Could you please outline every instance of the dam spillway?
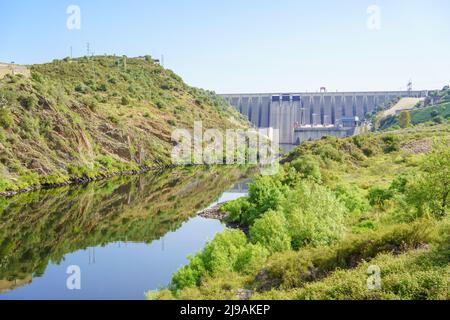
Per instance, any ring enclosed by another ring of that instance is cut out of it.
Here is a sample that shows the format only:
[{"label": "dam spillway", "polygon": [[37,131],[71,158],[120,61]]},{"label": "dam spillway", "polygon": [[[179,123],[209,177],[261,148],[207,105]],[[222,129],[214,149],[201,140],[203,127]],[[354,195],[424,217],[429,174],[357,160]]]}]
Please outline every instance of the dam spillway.
[{"label": "dam spillway", "polygon": [[279,130],[280,144],[298,144],[307,140],[315,140],[327,135],[343,137],[355,134],[358,130],[359,123],[362,122],[376,111],[378,106],[400,97],[424,97],[428,96],[428,91],[390,91],[374,92],[346,92],[282,93],[248,94],[221,94],[233,107],[246,117],[255,127],[262,128],[270,127]]}]

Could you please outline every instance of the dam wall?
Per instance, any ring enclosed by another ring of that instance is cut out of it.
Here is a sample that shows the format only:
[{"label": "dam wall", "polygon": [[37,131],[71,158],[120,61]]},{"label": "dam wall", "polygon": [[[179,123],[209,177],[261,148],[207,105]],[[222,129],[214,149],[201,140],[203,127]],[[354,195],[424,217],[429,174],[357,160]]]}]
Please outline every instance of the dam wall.
[{"label": "dam wall", "polygon": [[27,77],[31,74],[29,70],[26,66],[13,64],[1,63],[0,64],[0,79],[4,78],[7,75],[14,75],[21,74]]},{"label": "dam wall", "polygon": [[[345,124],[350,118],[362,121],[376,111],[378,106],[399,97],[415,97],[419,98],[428,96],[428,91],[391,91],[377,92],[340,92],[332,93],[328,92],[314,93],[277,93],[255,94],[225,94],[221,95],[237,110],[249,119],[254,126],[260,128],[270,127],[280,130],[280,144],[293,144],[303,140],[308,135],[305,131],[310,130],[311,139],[317,135],[330,133],[340,137],[345,131],[347,135],[352,131]],[[296,129],[303,129],[297,133]]]}]

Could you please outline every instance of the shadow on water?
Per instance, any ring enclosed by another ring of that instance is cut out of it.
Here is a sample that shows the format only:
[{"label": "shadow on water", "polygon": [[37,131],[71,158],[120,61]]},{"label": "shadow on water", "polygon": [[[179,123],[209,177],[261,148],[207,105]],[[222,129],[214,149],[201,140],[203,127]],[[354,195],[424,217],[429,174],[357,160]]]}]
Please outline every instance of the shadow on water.
[{"label": "shadow on water", "polygon": [[[154,289],[167,284],[172,273],[182,264],[187,262],[187,255],[201,249],[206,241],[224,228],[218,221],[195,217],[197,212],[218,200],[223,193],[237,182],[251,175],[251,170],[234,167],[191,167],[157,172],[151,172],[140,176],[124,177],[84,185],[29,193],[10,198],[0,198],[0,299],[18,298],[33,299],[55,298],[60,299],[100,299],[104,298],[141,299],[145,290]],[[84,279],[82,291],[71,291],[66,288],[66,267],[70,264],[80,265]]]}]

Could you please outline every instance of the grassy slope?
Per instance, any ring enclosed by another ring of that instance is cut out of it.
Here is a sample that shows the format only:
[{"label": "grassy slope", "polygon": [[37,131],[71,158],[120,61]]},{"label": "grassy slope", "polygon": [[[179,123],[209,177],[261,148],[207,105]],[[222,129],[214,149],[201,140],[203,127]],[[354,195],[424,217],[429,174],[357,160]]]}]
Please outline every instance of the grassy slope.
[{"label": "grassy slope", "polygon": [[[410,111],[411,117],[411,123],[414,125],[425,123],[430,123],[434,121],[441,121],[445,123],[446,119],[450,119],[450,102],[447,102],[427,107],[422,109],[418,109]],[[388,117],[383,121],[380,130],[394,129],[399,129],[399,116],[391,116],[393,117]]]},{"label": "grassy slope", "polygon": [[0,191],[17,189],[37,184],[62,182],[74,177],[89,176],[132,169],[145,165],[150,166],[170,164],[171,134],[174,128],[192,128],[194,121],[203,121],[203,126],[213,128],[233,128],[246,126],[247,122],[224,101],[213,93],[190,87],[184,83],[180,77],[147,59],[127,59],[109,56],[77,59],[70,61],[55,61],[51,63],[31,66],[31,78],[27,79],[20,76],[3,78],[0,82]]},{"label": "grassy slope", "polygon": [[[411,218],[403,211],[400,198],[395,197],[381,205],[369,205],[366,198],[371,187],[387,188],[397,176],[420,172],[420,163],[432,148],[433,140],[441,138],[450,139],[450,125],[420,126],[391,133],[379,133],[345,139],[328,137],[318,141],[305,143],[290,154],[284,162],[285,171],[290,170],[292,162],[307,155],[319,163],[322,184],[335,191],[337,186],[349,187],[358,199],[367,201],[367,208],[349,211],[345,219],[346,231],[341,239],[328,245],[307,245],[295,251],[276,252],[251,272],[244,274],[232,271],[222,275],[205,275],[198,286],[185,288],[175,292],[167,290],[149,294],[149,298],[170,299],[237,299],[236,290],[244,288],[254,291],[253,299],[448,299],[450,295],[448,279],[450,272],[449,230],[450,220],[448,215],[440,221],[429,218]],[[380,266],[382,274],[382,290],[372,290],[367,289],[368,268],[371,264]]]},{"label": "grassy slope", "polygon": [[384,118],[388,116],[392,116],[396,114],[396,112],[398,112],[405,109],[411,109],[423,100],[425,100],[421,98],[401,98],[395,105],[388,109],[381,112],[381,117]]}]

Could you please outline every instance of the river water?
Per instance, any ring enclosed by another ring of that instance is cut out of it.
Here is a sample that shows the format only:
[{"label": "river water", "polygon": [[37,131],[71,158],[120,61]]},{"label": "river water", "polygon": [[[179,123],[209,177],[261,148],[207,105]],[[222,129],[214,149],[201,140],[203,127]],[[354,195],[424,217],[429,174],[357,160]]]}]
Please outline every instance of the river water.
[{"label": "river water", "polygon": [[[161,288],[169,283],[172,275],[178,268],[188,262],[188,256],[202,249],[207,241],[212,239],[216,233],[224,230],[225,226],[218,221],[197,216],[198,211],[218,203],[247,195],[244,181],[252,174],[241,168],[209,168],[197,167],[148,173],[140,176],[126,177],[79,186],[35,192],[6,199],[0,199],[0,299],[143,299],[146,291]],[[75,283],[79,284],[80,289],[73,289]]]}]

